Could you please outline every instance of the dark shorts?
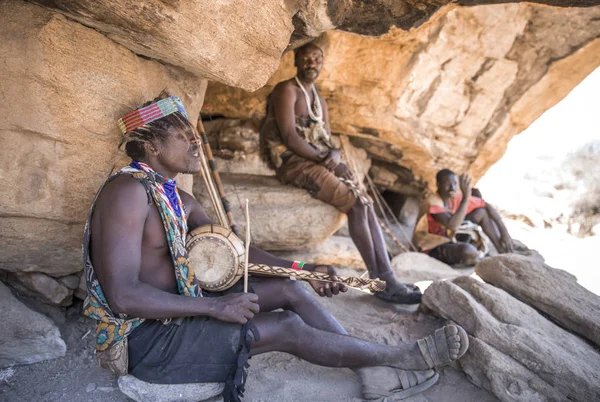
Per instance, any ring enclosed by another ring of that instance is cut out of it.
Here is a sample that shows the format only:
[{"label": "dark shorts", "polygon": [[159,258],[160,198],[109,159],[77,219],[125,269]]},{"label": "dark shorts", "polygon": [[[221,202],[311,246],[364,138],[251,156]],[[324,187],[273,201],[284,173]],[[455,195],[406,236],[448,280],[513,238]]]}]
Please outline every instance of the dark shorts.
[{"label": "dark shorts", "polygon": [[277,169],[277,176],[283,184],[290,184],[305,189],[314,197],[335,207],[340,211],[345,213],[353,207],[357,200],[356,197],[349,187],[340,181],[333,173],[323,166],[299,156],[293,154],[284,160],[283,164]]},{"label": "dark shorts", "polygon": [[171,384],[213,382],[225,382],[237,368],[237,353],[240,342],[241,325],[228,323],[205,317],[187,317],[180,323],[171,323],[166,325],[156,320],[147,320],[132,332],[129,336],[129,373],[139,379],[151,383]]},{"label": "dark shorts", "polygon": [[[157,320],[146,320],[128,336],[129,373],[139,379],[150,383],[171,384],[215,382],[226,382],[230,390],[234,386],[242,389],[245,378],[244,368],[247,363],[251,338],[247,334],[249,325],[234,324],[207,317],[187,317],[182,320],[176,320],[166,325]],[[240,282],[226,292],[212,293],[204,292],[205,298],[240,291]]]}]

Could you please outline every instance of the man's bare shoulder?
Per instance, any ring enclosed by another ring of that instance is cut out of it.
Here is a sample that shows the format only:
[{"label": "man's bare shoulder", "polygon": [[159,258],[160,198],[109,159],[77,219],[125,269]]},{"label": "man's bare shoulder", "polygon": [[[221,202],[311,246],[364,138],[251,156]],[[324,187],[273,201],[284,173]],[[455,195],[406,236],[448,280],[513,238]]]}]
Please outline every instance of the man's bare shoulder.
[{"label": "man's bare shoulder", "polygon": [[289,79],[281,82],[277,84],[274,88],[272,93],[277,96],[278,95],[280,96],[285,94],[286,95],[295,94],[298,89],[297,84],[296,86],[293,79]]},{"label": "man's bare shoulder", "polygon": [[435,206],[440,207],[444,207],[444,203],[441,197],[436,193],[430,193],[426,198],[426,203],[428,207]]},{"label": "man's bare shoulder", "polygon": [[123,174],[108,182],[103,189],[98,198],[97,206],[105,210],[109,210],[121,204],[127,204],[131,207],[139,208],[149,205],[148,196],[142,183],[141,183],[130,175],[126,174]]},{"label": "man's bare shoulder", "polygon": [[192,208],[201,207],[200,203],[198,202],[194,196],[178,188],[178,192],[183,203],[185,207],[189,210]]}]

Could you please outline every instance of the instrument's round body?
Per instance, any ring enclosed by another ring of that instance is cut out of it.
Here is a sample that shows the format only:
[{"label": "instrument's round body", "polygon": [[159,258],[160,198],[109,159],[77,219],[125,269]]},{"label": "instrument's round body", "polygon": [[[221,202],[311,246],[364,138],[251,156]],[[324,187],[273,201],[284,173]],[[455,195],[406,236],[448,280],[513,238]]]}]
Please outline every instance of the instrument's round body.
[{"label": "instrument's round body", "polygon": [[233,286],[244,274],[244,260],[245,250],[243,242],[230,230],[218,225],[205,225],[195,229],[188,234],[186,241],[186,247],[188,251],[190,261],[199,284],[200,288],[210,291],[223,291]]}]

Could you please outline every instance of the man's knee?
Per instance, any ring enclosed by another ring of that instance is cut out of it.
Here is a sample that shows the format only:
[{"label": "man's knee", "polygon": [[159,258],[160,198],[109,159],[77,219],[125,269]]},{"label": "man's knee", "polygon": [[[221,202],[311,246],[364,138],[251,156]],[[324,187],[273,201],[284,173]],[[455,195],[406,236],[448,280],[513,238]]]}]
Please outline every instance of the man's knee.
[{"label": "man's knee", "polygon": [[281,350],[292,354],[297,353],[298,343],[298,339],[303,336],[302,331],[306,325],[299,315],[289,310],[285,310],[281,312],[277,312],[277,318],[274,324],[276,327],[276,332],[281,335],[277,337]]},{"label": "man's knee", "polygon": [[304,303],[306,299],[310,296],[308,291],[304,285],[298,281],[290,280],[285,280],[282,292],[286,300],[287,307],[292,309],[299,304]]},{"label": "man's knee", "polygon": [[478,262],[479,258],[479,252],[476,247],[467,243],[463,243],[465,244],[461,244],[460,251],[459,251],[461,263],[468,265],[474,265]]},{"label": "man's knee", "polygon": [[276,324],[280,332],[292,334],[296,334],[299,330],[304,324],[304,323],[300,316],[292,311],[286,310],[277,313],[277,320]]},{"label": "man's knee", "polygon": [[476,208],[466,216],[466,219],[470,221],[478,224],[489,217],[486,209],[484,208]]}]

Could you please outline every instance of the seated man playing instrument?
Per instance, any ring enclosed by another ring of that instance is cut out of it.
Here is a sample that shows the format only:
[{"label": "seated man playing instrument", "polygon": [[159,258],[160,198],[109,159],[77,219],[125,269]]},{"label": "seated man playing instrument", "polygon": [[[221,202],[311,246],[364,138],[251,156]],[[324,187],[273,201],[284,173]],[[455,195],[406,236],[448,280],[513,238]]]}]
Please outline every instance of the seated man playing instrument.
[{"label": "seated man playing instrument", "polygon": [[[299,282],[280,278],[251,277],[250,293],[243,293],[239,282],[228,290],[216,293],[201,290],[193,272],[204,268],[191,266],[184,239],[189,231],[212,222],[194,197],[178,189],[173,178],[180,173],[197,173],[200,169],[200,153],[196,128],[188,121],[184,107],[176,96],[169,96],[152,102],[124,116],[119,122],[126,152],[134,161],[108,179],[99,191],[90,210],[84,236],[84,265],[88,294],[84,304],[84,313],[98,321],[96,333],[96,354],[101,366],[121,374],[128,373],[145,382],[164,384],[222,382],[226,384],[225,399],[238,401],[244,386],[246,361],[251,356],[272,351],[286,352],[318,365],[353,368],[363,381],[365,398],[375,399],[387,395],[413,395],[434,384],[438,376],[431,368],[450,363],[463,355],[468,347],[467,333],[460,326],[450,325],[421,340],[397,345],[379,345],[349,336],[343,328]],[[277,258],[256,248],[250,248],[249,262],[297,268],[299,264]],[[311,286],[321,295],[331,296],[348,290],[339,284],[327,285],[312,281]],[[332,267],[305,264],[302,269],[336,274]]]},{"label": "seated man playing instrument", "polygon": [[[451,265],[471,266],[476,264],[483,256],[481,251],[469,242],[470,235],[464,239],[454,234],[468,223],[478,225],[500,253],[513,252],[512,240],[500,216],[494,208],[479,197],[473,196],[473,190],[471,186],[471,178],[467,175],[461,175],[459,179],[454,172],[448,169],[442,169],[436,174],[437,193],[430,195],[427,200],[427,213],[422,217],[417,226],[414,240],[420,250],[441,261]],[[453,242],[453,236],[459,241]]]},{"label": "seated man playing instrument", "polygon": [[276,170],[277,176],[282,183],[289,184],[305,189],[314,197],[333,206],[347,214],[350,235],[367,267],[371,278],[380,278],[387,283],[387,289],[374,295],[387,301],[411,304],[420,302],[421,292],[416,286],[403,284],[397,280],[391,267],[382,232],[370,200],[360,193],[354,181],[353,174],[345,164],[341,162],[341,150],[334,147],[331,137],[327,105],[324,98],[318,94],[314,84],[323,65],[323,51],[311,43],[298,48],[295,52],[295,64],[298,76],[280,83],[274,89],[267,104],[267,115],[261,130],[261,143],[264,158],[268,164]]}]

